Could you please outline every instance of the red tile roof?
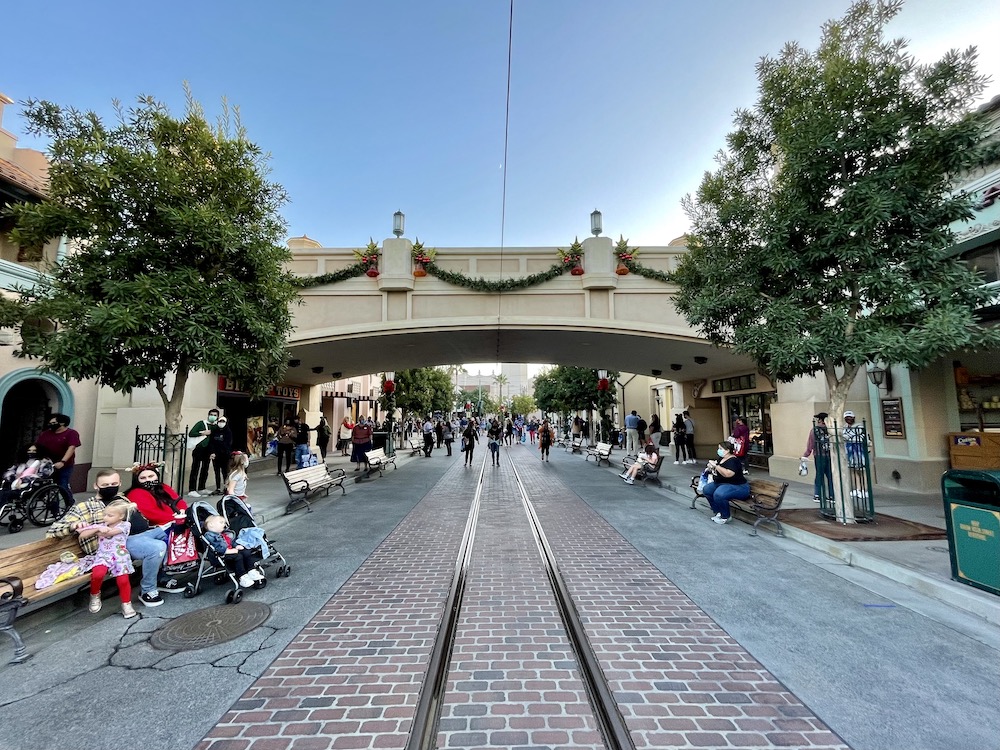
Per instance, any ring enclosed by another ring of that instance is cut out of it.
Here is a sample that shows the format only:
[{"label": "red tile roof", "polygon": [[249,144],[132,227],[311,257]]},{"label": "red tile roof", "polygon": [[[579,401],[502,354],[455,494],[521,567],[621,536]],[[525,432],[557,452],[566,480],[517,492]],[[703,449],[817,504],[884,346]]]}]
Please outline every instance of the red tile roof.
[{"label": "red tile roof", "polygon": [[46,181],[33,175],[10,161],[0,158],[0,178],[14,185],[30,192],[39,197],[44,198],[47,194],[47,186]]}]

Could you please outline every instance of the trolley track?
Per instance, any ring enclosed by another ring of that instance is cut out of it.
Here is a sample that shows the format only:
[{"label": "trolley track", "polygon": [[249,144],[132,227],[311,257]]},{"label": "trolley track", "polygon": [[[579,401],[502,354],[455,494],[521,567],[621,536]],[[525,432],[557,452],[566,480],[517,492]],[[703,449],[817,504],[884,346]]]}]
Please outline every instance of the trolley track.
[{"label": "trolley track", "polygon": [[[564,636],[576,663],[576,670],[583,685],[595,725],[607,750],[634,750],[635,746],[590,642],[567,585],[560,572],[554,554],[524,483],[513,461],[505,449],[505,469],[510,468],[526,526],[537,550],[540,563],[544,570],[553,603],[561,621]],[[481,514],[484,489],[488,474],[485,458],[479,469],[479,475],[456,562],[453,579],[445,605],[443,621],[434,644],[406,746],[407,750],[429,750],[437,747],[439,725],[442,709],[447,699],[448,675],[452,669],[456,638],[468,589],[470,567],[476,547],[477,531]],[[512,517],[512,525],[518,521]]]}]

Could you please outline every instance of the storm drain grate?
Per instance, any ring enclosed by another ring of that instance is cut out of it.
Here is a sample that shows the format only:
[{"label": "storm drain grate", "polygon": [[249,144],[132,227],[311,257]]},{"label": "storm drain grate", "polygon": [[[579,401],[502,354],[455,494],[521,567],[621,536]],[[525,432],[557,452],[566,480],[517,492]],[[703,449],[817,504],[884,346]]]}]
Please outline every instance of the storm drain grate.
[{"label": "storm drain grate", "polygon": [[156,649],[175,651],[194,650],[230,641],[251,631],[263,623],[270,617],[271,609],[267,604],[251,601],[236,604],[215,606],[191,612],[176,618],[154,632],[149,642]]}]

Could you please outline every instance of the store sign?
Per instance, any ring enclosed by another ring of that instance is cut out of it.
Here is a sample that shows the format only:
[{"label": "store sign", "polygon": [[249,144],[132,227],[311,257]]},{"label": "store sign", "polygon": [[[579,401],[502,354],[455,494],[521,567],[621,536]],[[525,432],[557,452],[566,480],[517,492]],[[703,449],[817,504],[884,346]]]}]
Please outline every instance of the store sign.
[{"label": "store sign", "polygon": [[883,435],[887,438],[906,438],[902,403],[902,399],[896,398],[891,399],[881,399],[881,409],[883,429]]},{"label": "store sign", "polygon": [[[265,398],[274,398],[290,400],[299,400],[301,396],[301,387],[285,384],[279,384],[270,388],[264,395]],[[218,392],[249,395],[240,380],[223,376],[219,376],[218,381]]]}]

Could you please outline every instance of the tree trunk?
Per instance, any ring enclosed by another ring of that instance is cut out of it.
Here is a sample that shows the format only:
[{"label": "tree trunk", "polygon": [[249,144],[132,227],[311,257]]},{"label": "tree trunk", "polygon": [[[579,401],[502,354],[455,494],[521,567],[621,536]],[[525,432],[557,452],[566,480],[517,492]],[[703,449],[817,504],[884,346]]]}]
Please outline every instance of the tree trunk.
[{"label": "tree trunk", "polygon": [[829,428],[831,433],[836,432],[836,436],[831,435],[831,454],[830,459],[834,485],[834,503],[837,521],[843,524],[857,524],[854,512],[853,500],[847,493],[846,488],[849,484],[844,473],[846,456],[842,454],[842,440],[843,414],[846,406],[848,393],[860,368],[855,365],[846,367],[842,375],[838,376],[833,366],[828,364],[825,369],[825,374],[829,388],[830,406]]},{"label": "tree trunk", "polygon": [[183,431],[182,424],[182,409],[186,386],[189,375],[187,369],[177,369],[172,390],[168,397],[166,390],[165,382],[161,380],[156,383],[156,388],[161,398],[165,411],[165,426],[167,434],[179,434]]}]

